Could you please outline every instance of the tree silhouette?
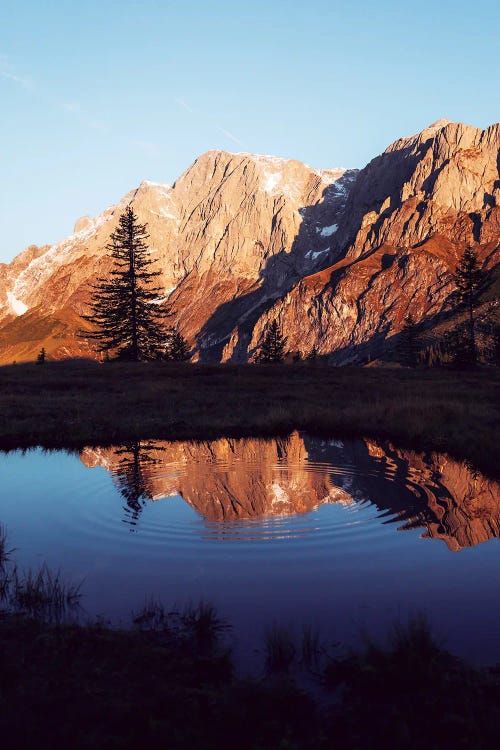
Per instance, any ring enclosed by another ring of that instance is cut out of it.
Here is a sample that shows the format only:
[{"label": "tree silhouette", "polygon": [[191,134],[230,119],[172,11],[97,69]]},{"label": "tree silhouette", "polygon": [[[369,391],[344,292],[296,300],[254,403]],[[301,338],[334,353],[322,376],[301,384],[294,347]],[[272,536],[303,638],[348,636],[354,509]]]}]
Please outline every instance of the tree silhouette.
[{"label": "tree silhouette", "polygon": [[305,360],[309,363],[315,363],[318,357],[318,351],[316,346],[314,345],[310,351],[305,358]]},{"label": "tree silhouette", "polygon": [[126,501],[131,517],[131,524],[136,525],[141,510],[146,501],[153,498],[153,490],[147,469],[162,462],[151,455],[152,451],[162,450],[158,446],[150,442],[133,441],[122,445],[116,448],[116,455],[121,457],[118,466],[113,472],[115,484]]},{"label": "tree silhouette", "polygon": [[178,327],[170,327],[167,332],[166,337],[164,351],[164,358],[168,361],[184,361],[190,358],[190,349],[187,342],[177,328]]},{"label": "tree silhouette", "polygon": [[477,253],[474,249],[469,247],[465,249],[457,267],[454,277],[454,281],[456,286],[455,298],[461,303],[466,305],[469,317],[468,326],[468,341],[466,342],[467,354],[466,358],[470,364],[475,364],[477,360],[477,351],[475,331],[475,322],[474,311],[475,305],[480,294],[484,287],[486,277],[486,273],[480,267],[478,262]]},{"label": "tree silhouette", "polygon": [[417,360],[416,327],[416,323],[410,312],[405,318],[403,327],[401,332],[402,340],[402,354],[405,363],[412,367],[416,366]]},{"label": "tree silhouette", "polygon": [[154,262],[147,257],[148,248],[146,242],[149,236],[145,225],[139,224],[135,213],[129,204],[119,219],[119,225],[111,235],[111,240],[106,247],[116,262],[109,279],[100,278],[92,288],[93,292],[91,314],[81,316],[97,328],[81,334],[97,342],[98,351],[114,351],[117,357],[134,361],[150,359],[158,357],[164,344],[165,336],[160,324],[163,314],[158,306],[158,298],[162,293],[160,289],[152,286],[153,279],[160,275],[160,271],[147,270]]},{"label": "tree silhouette", "polygon": [[273,320],[266,328],[263,340],[257,357],[257,361],[263,363],[278,363],[283,362],[285,355],[285,349],[287,338],[283,336],[282,332],[277,320]]}]

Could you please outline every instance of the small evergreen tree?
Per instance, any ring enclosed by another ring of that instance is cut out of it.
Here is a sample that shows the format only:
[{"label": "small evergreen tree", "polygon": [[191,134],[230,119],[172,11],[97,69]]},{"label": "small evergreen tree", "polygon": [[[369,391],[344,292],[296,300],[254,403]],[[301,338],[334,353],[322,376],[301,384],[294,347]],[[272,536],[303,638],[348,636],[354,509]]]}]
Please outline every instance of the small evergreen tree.
[{"label": "small evergreen tree", "polygon": [[129,205],[119,219],[119,225],[111,235],[111,240],[107,247],[115,261],[115,267],[111,272],[110,279],[100,278],[92,288],[93,292],[91,313],[82,317],[95,326],[96,330],[82,334],[91,339],[95,340],[99,351],[115,350],[118,358],[128,359],[135,361],[156,358],[160,353],[166,337],[159,322],[163,316],[156,303],[161,290],[152,286],[153,281],[161,272],[148,270],[153,262],[147,256],[147,240],[149,236],[145,225],[139,224],[135,213]]},{"label": "small evergreen tree", "polygon": [[316,362],[316,361],[318,354],[316,346],[313,346],[306,358],[307,363],[312,363]]},{"label": "small evergreen tree", "polygon": [[263,363],[280,363],[284,361],[285,355],[285,349],[287,338],[283,336],[281,329],[277,320],[273,320],[270,324],[267,325],[263,340],[257,357],[257,361]]},{"label": "small evergreen tree", "polygon": [[444,350],[449,361],[453,364],[462,367],[471,364],[471,352],[470,329],[462,324],[445,333],[444,340]]},{"label": "small evergreen tree", "polygon": [[491,327],[486,348],[486,358],[489,363],[500,367],[500,325],[496,324]]},{"label": "small evergreen tree", "polygon": [[417,353],[416,330],[416,323],[410,312],[405,318],[401,334],[402,338],[402,354],[404,362],[413,368],[417,363]]},{"label": "small evergreen tree", "polygon": [[46,351],[44,347],[42,347],[37,357],[36,363],[40,365],[41,365],[45,364],[46,358]]},{"label": "small evergreen tree", "polygon": [[500,365],[500,306],[498,300],[494,299],[475,321],[476,337],[478,348],[478,358],[480,358],[486,363],[496,365]]},{"label": "small evergreen tree", "polygon": [[168,361],[187,361],[190,357],[190,349],[188,343],[176,327],[171,327],[167,330],[164,357]]},{"label": "small evergreen tree", "polygon": [[480,294],[484,287],[486,274],[480,267],[478,262],[477,253],[474,249],[469,247],[465,249],[457,267],[454,279],[456,287],[455,296],[459,302],[466,305],[469,314],[468,331],[467,339],[463,338],[463,344],[466,348],[466,354],[465,359],[471,364],[477,363],[477,348],[476,344],[474,311],[475,305]]}]

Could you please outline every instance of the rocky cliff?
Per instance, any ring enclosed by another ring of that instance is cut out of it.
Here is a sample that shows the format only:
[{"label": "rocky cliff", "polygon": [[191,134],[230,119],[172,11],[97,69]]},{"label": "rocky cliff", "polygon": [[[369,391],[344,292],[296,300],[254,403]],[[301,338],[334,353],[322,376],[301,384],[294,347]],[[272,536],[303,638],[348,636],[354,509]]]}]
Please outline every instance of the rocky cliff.
[{"label": "rocky cliff", "polygon": [[[440,121],[416,136],[397,141],[360,172],[350,193],[338,231],[338,243],[343,250],[338,261],[320,272],[306,277],[262,316],[254,328],[249,348],[252,353],[260,342],[264,326],[269,319],[278,318],[289,335],[288,346],[303,353],[314,346],[338,364],[358,361],[367,356],[380,356],[390,338],[400,332],[406,315],[411,314],[416,322],[424,321],[431,327],[439,322],[453,290],[451,274],[455,271],[457,260],[467,245],[477,249],[482,266],[495,276],[500,258],[500,125],[496,124],[484,131],[460,124]],[[308,324],[299,329],[295,321],[305,316]]]},{"label": "rocky cliff", "polygon": [[316,474],[308,471],[308,453],[303,440],[297,432],[282,439],[220,439],[212,441],[190,442],[153,441],[107,449],[87,448],[81,454],[81,461],[90,468],[100,465],[112,473],[116,484],[131,506],[139,509],[141,501],[154,500],[178,494],[208,521],[217,522],[306,513],[324,502],[352,502],[352,498],[341,488],[331,482],[326,472]]},{"label": "rocky cliff", "polygon": [[112,473],[114,481],[136,521],[144,503],[178,494],[208,522],[230,522],[307,513],[324,503],[370,503],[377,506],[389,523],[396,524],[399,530],[422,528],[424,537],[443,540],[453,552],[500,536],[500,500],[498,484],[460,462],[438,453],[426,455],[396,448],[388,443],[364,440],[328,441],[303,436],[296,432],[285,439],[224,439],[196,442],[151,441],[109,448],[85,448],[80,458],[87,467],[103,466]]},{"label": "rocky cliff", "polygon": [[110,272],[111,264],[106,245],[123,208],[130,202],[141,220],[149,225],[151,257],[158,261],[164,293],[160,303],[170,310],[194,348],[196,360],[246,360],[252,357],[268,320],[278,318],[285,328],[290,348],[306,354],[313,346],[336,362],[359,361],[368,354],[377,355],[400,330],[406,314],[433,324],[444,313],[452,288],[450,274],[466,245],[477,247],[482,264],[494,274],[499,258],[500,218],[500,124],[484,130],[441,120],[417,135],[397,141],[362,170],[315,170],[299,162],[270,157],[212,151],[201,156],[172,186],[145,182],[95,219],[86,216],[76,222],[74,235],[51,247],[31,246],[8,265],[0,265],[0,363],[32,358],[43,345],[54,358],[92,353],[86,341],[76,334],[89,301],[89,283]]}]

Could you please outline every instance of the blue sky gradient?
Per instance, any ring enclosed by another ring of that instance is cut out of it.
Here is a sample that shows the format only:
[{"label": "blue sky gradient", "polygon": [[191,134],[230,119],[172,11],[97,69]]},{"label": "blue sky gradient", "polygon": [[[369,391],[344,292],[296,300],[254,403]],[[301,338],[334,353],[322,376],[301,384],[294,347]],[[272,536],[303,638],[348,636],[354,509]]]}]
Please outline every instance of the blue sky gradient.
[{"label": "blue sky gradient", "polygon": [[3,0],[0,10],[0,136],[3,147],[0,162],[0,183],[2,187],[0,261],[7,261],[29,244],[54,243],[71,232],[75,219],[84,214],[98,214],[145,179],[171,183],[204,151],[215,148],[263,153],[299,159],[317,167],[361,167],[398,137],[414,133],[442,117],[484,127],[500,120],[500,2],[493,0],[475,4],[458,0],[423,0],[413,6],[393,0],[347,2],[318,0],[314,3],[255,0],[243,3],[153,0],[132,1]]}]

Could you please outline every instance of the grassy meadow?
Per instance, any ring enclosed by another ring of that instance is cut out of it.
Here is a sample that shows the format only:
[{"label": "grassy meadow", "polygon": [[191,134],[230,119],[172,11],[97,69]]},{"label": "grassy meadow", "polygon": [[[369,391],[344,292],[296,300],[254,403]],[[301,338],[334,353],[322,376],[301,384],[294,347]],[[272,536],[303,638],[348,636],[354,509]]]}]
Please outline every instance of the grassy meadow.
[{"label": "grassy meadow", "polygon": [[386,438],[406,447],[447,452],[494,476],[498,476],[498,444],[500,377],[497,368],[487,367],[475,370],[333,367],[322,365],[202,365],[179,363],[96,363],[87,359],[39,364],[22,364],[0,367],[0,448],[7,449],[36,446],[79,448],[85,445],[105,445],[137,439],[206,439],[229,436],[285,434],[295,429],[333,436]]}]

